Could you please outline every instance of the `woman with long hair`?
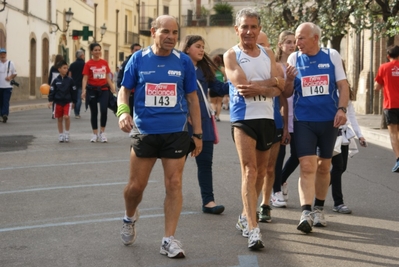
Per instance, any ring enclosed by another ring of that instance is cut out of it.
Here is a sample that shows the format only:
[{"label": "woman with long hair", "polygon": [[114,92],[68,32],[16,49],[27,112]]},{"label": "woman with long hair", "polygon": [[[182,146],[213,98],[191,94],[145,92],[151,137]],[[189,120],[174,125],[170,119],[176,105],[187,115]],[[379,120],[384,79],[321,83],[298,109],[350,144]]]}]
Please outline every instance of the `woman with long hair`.
[{"label": "woman with long hair", "polygon": [[[202,200],[202,209],[204,213],[219,214],[224,211],[224,205],[216,205],[213,192],[213,184],[212,165],[214,145],[215,136],[212,123],[212,119],[209,115],[208,104],[206,96],[208,95],[208,88],[221,95],[228,94],[229,90],[228,84],[218,81],[215,76],[215,70],[218,68],[204,51],[205,41],[200,35],[187,35],[180,49],[190,57],[196,69],[197,81],[197,92],[200,104],[202,129],[203,131],[203,151],[195,158],[198,170],[197,174],[201,192]],[[192,129],[188,130],[192,133]]]},{"label": "woman with long hair", "polygon": [[[107,138],[105,134],[105,130],[107,119],[107,112],[109,97],[110,93],[114,94],[116,93],[114,85],[109,74],[111,71],[107,62],[101,58],[101,45],[97,43],[93,43],[89,46],[92,58],[87,62],[86,62],[83,70],[82,91],[82,99],[86,99],[86,103],[89,107],[91,112],[91,123],[93,134],[90,140],[92,142],[107,142]],[[100,132],[98,132],[98,102],[100,105]]]},{"label": "woman with long hair", "polygon": [[[296,153],[293,124],[293,95],[287,99],[288,105],[288,118],[287,122],[288,126],[288,131],[290,135],[289,139],[285,143],[290,145],[290,156],[282,168],[285,155],[286,148],[285,144],[280,146],[280,152],[276,164],[276,170],[275,181],[273,187],[272,206],[279,207],[287,206],[288,194],[288,190],[287,179],[300,163]],[[276,51],[276,61],[278,66],[282,68],[286,76],[287,60],[289,55],[295,51],[295,36],[294,32],[288,31],[284,31],[280,33]]]}]

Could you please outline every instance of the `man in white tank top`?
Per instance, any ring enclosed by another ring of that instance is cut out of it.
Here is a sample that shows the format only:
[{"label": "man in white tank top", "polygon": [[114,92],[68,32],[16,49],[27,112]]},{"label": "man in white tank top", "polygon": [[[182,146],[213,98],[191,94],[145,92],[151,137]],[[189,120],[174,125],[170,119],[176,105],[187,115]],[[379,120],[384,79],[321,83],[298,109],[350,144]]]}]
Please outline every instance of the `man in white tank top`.
[{"label": "man in white tank top", "polygon": [[254,9],[245,8],[237,12],[235,30],[240,40],[239,44],[230,49],[224,54],[224,58],[226,75],[231,84],[230,89],[230,116],[232,124],[233,136],[240,160],[242,177],[242,188],[243,212],[239,217],[236,228],[241,231],[243,236],[248,238],[248,249],[259,249],[264,247],[256,217],[258,195],[257,184],[262,183],[266,173],[266,166],[275,132],[275,127],[273,117],[273,110],[272,97],[280,95],[284,87],[284,79],[278,76],[273,52],[265,50],[256,44],[257,38],[261,30],[259,14]]}]

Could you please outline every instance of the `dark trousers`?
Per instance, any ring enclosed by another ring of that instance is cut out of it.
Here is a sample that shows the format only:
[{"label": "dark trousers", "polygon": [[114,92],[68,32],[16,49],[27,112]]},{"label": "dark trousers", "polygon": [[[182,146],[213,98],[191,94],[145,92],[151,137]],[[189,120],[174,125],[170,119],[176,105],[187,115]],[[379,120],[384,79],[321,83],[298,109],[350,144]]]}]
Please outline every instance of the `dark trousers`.
[{"label": "dark trousers", "polygon": [[8,116],[9,114],[9,105],[12,92],[12,88],[0,88],[0,114],[1,116],[6,115]]},{"label": "dark trousers", "polygon": [[93,130],[97,130],[98,128],[98,102],[100,105],[100,126],[102,127],[106,127],[107,117],[107,113],[109,94],[109,90],[100,91],[98,90],[87,90],[87,93],[89,93],[89,106],[91,113],[91,125]]},{"label": "dark trousers", "polygon": [[212,163],[213,159],[213,154],[214,146],[213,141],[203,141],[203,147],[201,153],[195,158],[197,166],[197,172],[198,180],[200,187],[201,194],[203,206],[214,200],[213,187]]},{"label": "dark trousers", "polygon": [[282,179],[282,169],[286,152],[286,146],[284,145],[280,145],[280,147],[277,159],[275,166],[275,180],[273,186],[273,191],[274,193],[279,192],[281,191]]},{"label": "dark trousers", "polygon": [[295,170],[299,164],[299,160],[297,156],[296,150],[296,146],[295,142],[294,133],[290,133],[291,138],[290,145],[290,156],[284,165],[281,176],[281,184],[284,184],[287,180],[288,178]]},{"label": "dark trousers", "polygon": [[341,147],[341,153],[333,157],[332,156],[332,161],[331,178],[330,183],[331,185],[332,195],[334,202],[334,206],[337,206],[345,203],[343,202],[342,185],[342,174],[346,171],[348,159],[348,155],[349,147],[348,145],[344,145],[342,146]]},{"label": "dark trousers", "polygon": [[81,97],[82,92],[82,88],[81,87],[77,87],[77,102],[74,109],[75,116],[81,115],[80,114],[81,106],[82,102]]}]

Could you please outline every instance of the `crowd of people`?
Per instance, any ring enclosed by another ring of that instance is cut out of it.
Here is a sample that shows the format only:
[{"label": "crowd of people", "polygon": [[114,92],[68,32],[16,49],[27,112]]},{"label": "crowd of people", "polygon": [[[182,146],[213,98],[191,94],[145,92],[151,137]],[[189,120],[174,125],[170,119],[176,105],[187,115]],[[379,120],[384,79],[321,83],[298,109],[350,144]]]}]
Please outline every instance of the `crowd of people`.
[{"label": "crowd of people", "polygon": [[[294,32],[284,31],[280,33],[275,51],[271,48],[266,33],[262,32],[261,19],[257,11],[251,8],[245,8],[237,12],[234,26],[239,42],[220,56],[210,57],[205,51],[205,39],[199,35],[187,35],[181,43],[179,50],[175,48],[179,35],[178,21],[173,16],[161,15],[153,21],[151,29],[153,44],[143,48],[138,43],[131,46],[131,55],[112,76],[108,62],[101,58],[101,45],[95,42],[90,45],[90,59],[85,63],[84,51],[77,50],[75,62],[68,66],[62,57],[56,59],[49,76],[50,91],[48,99],[57,123],[59,142],[69,142],[70,112],[74,110],[75,118],[79,120],[82,98],[90,109],[92,134],[90,142],[106,142],[107,109],[110,96],[118,93],[117,112],[119,128],[130,135],[130,165],[129,180],[124,189],[125,211],[120,234],[123,244],[130,245],[137,239],[136,224],[140,216],[139,206],[156,160],[161,159],[164,173],[165,191],[164,211],[165,215],[164,233],[161,240],[160,253],[170,258],[184,258],[185,254],[182,243],[174,237],[182,208],[182,183],[183,169],[188,156],[195,157],[203,212],[217,215],[224,212],[226,206],[216,203],[213,191],[213,153],[218,139],[215,125],[220,119],[223,98],[228,96],[232,138],[237,151],[241,170],[241,187],[242,209],[235,226],[247,240],[248,249],[255,250],[264,248],[259,222],[272,222],[271,209],[288,207],[288,178],[299,165],[298,189],[301,212],[296,228],[303,233],[310,233],[314,227],[327,227],[327,222],[324,216],[324,205],[330,185],[334,204],[332,211],[348,215],[352,211],[344,202],[341,177],[347,168],[349,149],[356,135],[360,145],[366,147],[367,143],[358,126],[351,101],[353,97],[341,57],[337,51],[320,45],[321,29],[312,22],[301,23]],[[393,147],[397,160],[391,172],[399,172],[399,96],[397,91],[391,89],[399,80],[399,46],[388,48],[389,62],[381,66],[376,78],[375,90],[384,89],[384,110]],[[0,49],[0,69],[7,74],[0,82],[1,99],[8,98],[9,82],[17,75],[14,66],[5,59],[5,49]],[[1,115],[3,122],[7,122],[8,106],[1,101]],[[285,162],[286,146],[290,145],[290,154]],[[100,126],[97,118],[100,112]],[[336,146],[340,151],[334,154]]]}]

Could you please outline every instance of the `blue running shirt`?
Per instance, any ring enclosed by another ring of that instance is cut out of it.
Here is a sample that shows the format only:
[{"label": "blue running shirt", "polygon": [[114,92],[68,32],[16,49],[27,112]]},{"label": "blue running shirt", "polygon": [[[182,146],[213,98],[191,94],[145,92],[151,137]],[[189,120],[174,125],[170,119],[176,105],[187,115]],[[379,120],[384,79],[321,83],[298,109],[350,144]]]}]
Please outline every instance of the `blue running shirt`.
[{"label": "blue running shirt", "polygon": [[133,54],[126,65],[124,76],[121,84],[128,89],[135,89],[134,94],[134,104],[133,117],[134,123],[140,134],[160,134],[187,131],[187,120],[188,108],[186,99],[186,95],[197,90],[196,75],[194,66],[190,58],[186,55],[174,49],[169,56],[158,56],[154,54],[150,46]]},{"label": "blue running shirt", "polygon": [[322,48],[316,55],[310,56],[297,52],[291,54],[288,59],[287,63],[297,68],[298,72],[294,82],[294,120],[299,121],[312,121],[316,122],[333,121],[337,112],[338,104],[338,98],[336,82],[347,78],[343,69],[341,57],[335,49]]}]

